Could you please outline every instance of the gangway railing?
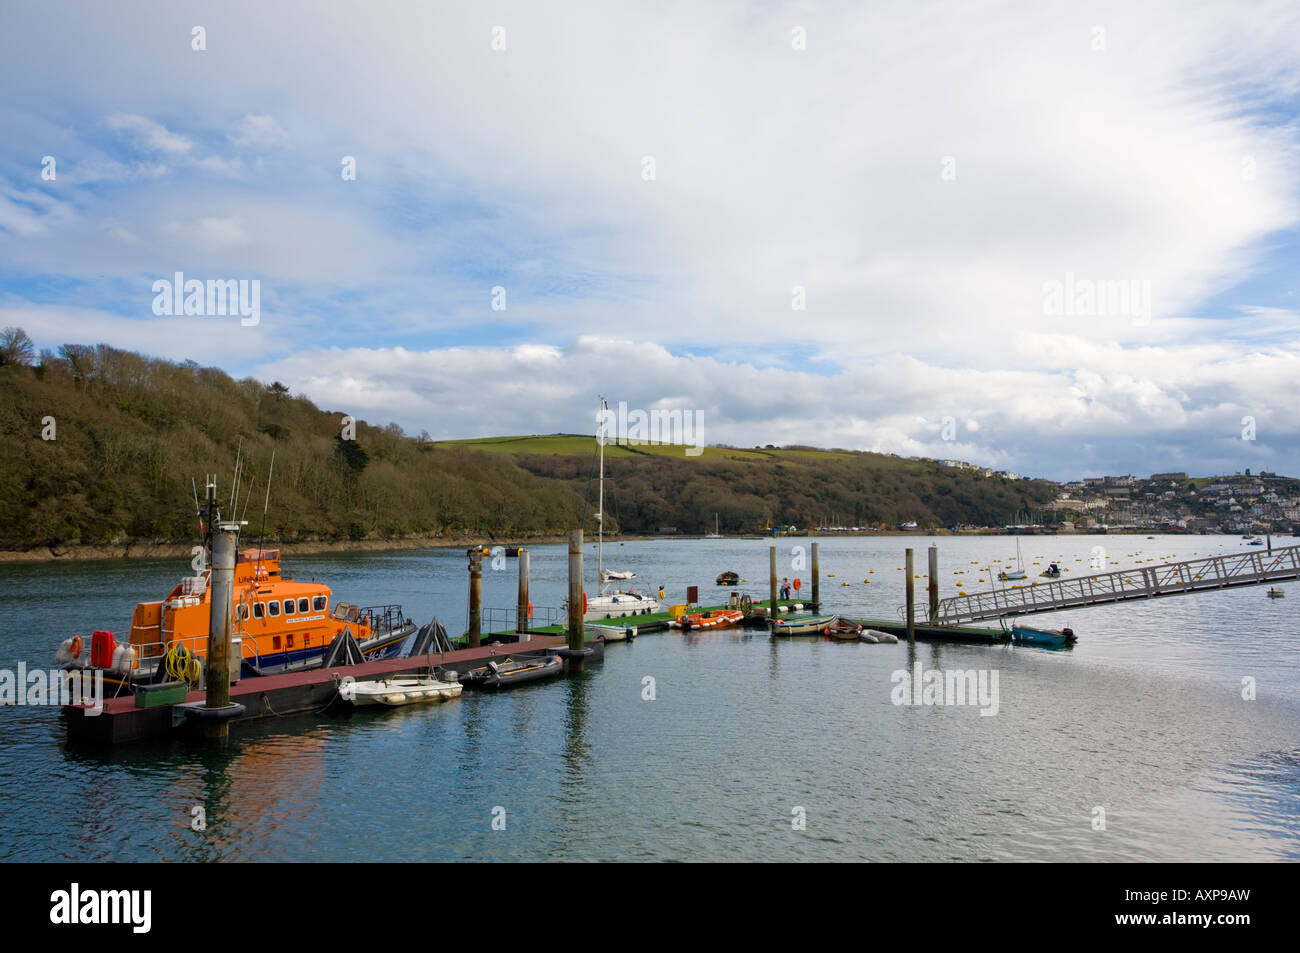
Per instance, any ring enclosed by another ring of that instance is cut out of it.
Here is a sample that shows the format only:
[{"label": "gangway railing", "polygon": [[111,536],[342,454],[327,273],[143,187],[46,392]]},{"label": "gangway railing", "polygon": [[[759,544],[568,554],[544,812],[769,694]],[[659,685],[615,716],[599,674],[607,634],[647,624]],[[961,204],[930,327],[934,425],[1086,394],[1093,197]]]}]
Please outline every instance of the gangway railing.
[{"label": "gangway railing", "polygon": [[1031,583],[940,599],[937,613],[929,623],[940,625],[958,625],[983,620],[1079,607],[1246,586],[1300,578],[1300,545],[1269,550],[1220,555],[1172,563],[1118,570],[1071,578]]},{"label": "gangway railing", "polygon": [[[486,633],[517,632],[518,608],[509,608],[487,607],[482,610],[481,632]],[[565,620],[559,609],[545,606],[537,606],[532,611],[532,615],[526,619],[528,629],[537,629],[557,625]]]}]

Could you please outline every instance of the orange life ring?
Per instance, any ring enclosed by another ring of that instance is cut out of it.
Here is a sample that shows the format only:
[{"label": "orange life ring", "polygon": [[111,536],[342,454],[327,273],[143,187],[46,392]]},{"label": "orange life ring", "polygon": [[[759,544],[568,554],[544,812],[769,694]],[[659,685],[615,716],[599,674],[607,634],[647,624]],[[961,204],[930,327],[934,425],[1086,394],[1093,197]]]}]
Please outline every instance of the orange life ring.
[{"label": "orange life ring", "polygon": [[71,655],[74,659],[79,658],[83,648],[82,639],[80,635],[75,635],[70,648]]},{"label": "orange life ring", "polygon": [[533,605],[530,601],[527,607],[527,616],[530,620],[533,616]]}]

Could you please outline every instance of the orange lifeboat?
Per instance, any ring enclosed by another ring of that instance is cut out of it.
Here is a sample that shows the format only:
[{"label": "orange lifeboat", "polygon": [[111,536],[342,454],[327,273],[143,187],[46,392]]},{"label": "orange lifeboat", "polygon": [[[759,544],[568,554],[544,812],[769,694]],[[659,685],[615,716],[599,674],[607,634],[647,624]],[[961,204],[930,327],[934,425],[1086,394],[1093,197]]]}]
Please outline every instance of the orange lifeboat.
[{"label": "orange lifeboat", "polygon": [[[303,583],[282,577],[279,550],[247,549],[236,554],[232,616],[232,658],[239,657],[245,675],[273,674],[319,667],[336,636],[350,633],[369,660],[395,655],[416,628],[396,604],[363,608],[344,602],[332,602],[330,588],[322,583]],[[163,600],[139,603],[134,610],[129,639],[130,654],[119,675],[133,682],[154,679],[169,652],[184,650],[199,659],[205,658],[211,617],[209,570],[182,579]]]},{"label": "orange lifeboat", "polygon": [[744,617],[744,613],[737,609],[720,609],[705,613],[678,616],[675,622],[676,626],[684,630],[697,629],[704,630],[730,627],[740,624]]}]

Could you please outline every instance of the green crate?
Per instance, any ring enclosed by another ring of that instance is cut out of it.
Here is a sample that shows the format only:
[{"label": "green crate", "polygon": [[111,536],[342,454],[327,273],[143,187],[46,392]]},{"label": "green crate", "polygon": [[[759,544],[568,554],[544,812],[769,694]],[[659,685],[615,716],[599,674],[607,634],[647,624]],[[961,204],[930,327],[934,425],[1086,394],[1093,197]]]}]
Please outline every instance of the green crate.
[{"label": "green crate", "polygon": [[184,680],[147,685],[136,686],[134,693],[136,707],[146,708],[177,704],[185,701],[189,691],[189,686]]}]

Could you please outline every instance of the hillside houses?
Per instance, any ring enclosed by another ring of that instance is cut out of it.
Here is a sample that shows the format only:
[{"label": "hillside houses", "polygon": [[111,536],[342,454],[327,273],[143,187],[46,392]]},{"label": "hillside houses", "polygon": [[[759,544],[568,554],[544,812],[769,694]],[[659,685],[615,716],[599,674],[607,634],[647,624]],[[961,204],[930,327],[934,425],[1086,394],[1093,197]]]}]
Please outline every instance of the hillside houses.
[{"label": "hillside houses", "polygon": [[1068,522],[1081,529],[1101,527],[1147,529],[1178,532],[1300,532],[1300,479],[1265,472],[1253,476],[1249,473],[1214,478],[1200,486],[1184,472],[1155,473],[1145,479],[1131,475],[1090,477],[1062,484],[1058,498],[1049,507],[1059,521]]}]

